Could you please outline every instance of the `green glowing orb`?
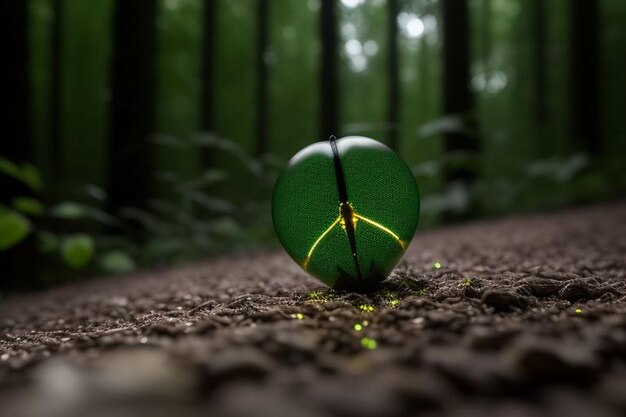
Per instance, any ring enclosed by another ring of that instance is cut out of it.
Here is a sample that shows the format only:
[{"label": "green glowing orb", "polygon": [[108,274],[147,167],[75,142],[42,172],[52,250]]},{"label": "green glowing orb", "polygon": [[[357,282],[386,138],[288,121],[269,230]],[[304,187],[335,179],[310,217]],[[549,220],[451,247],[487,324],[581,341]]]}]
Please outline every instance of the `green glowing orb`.
[{"label": "green glowing orb", "polygon": [[333,288],[357,291],[372,291],[388,275],[406,250],[417,227],[419,212],[419,194],[413,175],[402,159],[386,146],[370,138],[351,136],[312,144],[296,154],[280,174],[275,185],[272,204],[272,216],[276,234],[289,255],[305,270]]}]

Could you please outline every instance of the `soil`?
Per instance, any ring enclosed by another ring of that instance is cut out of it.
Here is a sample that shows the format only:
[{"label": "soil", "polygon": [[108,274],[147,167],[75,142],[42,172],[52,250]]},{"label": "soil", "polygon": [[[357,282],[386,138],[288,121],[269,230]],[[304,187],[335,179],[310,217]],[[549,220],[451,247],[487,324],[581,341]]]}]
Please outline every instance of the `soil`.
[{"label": "soil", "polygon": [[626,203],[619,203],[554,213],[482,222],[418,233],[406,256],[379,291],[369,295],[332,292],[305,273],[282,252],[223,258],[176,269],[85,282],[3,300],[0,312],[0,415],[7,416],[306,416],[376,417],[397,416],[552,416],[583,417],[624,416],[626,409]]}]

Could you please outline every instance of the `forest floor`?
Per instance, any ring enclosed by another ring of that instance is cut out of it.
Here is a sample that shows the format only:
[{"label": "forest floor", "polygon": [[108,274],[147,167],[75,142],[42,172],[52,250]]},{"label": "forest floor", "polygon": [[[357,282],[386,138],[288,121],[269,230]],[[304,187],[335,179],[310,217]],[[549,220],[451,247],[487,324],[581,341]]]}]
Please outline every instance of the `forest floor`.
[{"label": "forest floor", "polygon": [[280,252],[217,259],[187,267],[91,281],[5,299],[0,307],[0,416],[258,416],[283,417],[314,416],[371,417],[402,416],[552,416],[583,417],[622,416],[626,414],[626,203],[615,204],[481,222],[418,233],[406,256],[379,292],[367,296],[328,291]]}]

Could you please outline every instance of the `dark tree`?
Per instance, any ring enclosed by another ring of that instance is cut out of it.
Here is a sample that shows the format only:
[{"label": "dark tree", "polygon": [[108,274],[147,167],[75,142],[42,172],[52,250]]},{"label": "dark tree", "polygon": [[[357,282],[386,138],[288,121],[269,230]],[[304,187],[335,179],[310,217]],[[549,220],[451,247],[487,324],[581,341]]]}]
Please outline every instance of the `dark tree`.
[{"label": "dark tree", "polygon": [[[478,142],[476,136],[470,133],[474,130],[472,113],[473,107],[473,100],[470,87],[469,26],[468,6],[466,0],[442,0],[443,42],[443,110],[445,115],[458,117],[464,121],[465,129],[446,132],[444,138],[446,155],[459,153],[474,154],[478,151]],[[477,174],[468,164],[464,166],[454,167],[447,166],[446,171],[446,183],[463,183],[470,191]],[[474,209],[473,204],[463,217],[469,216]],[[449,220],[453,220],[457,216],[451,214]]]},{"label": "dark tree", "polygon": [[[216,0],[204,0],[202,12],[202,36],[201,75],[200,73],[201,87],[200,120],[200,127],[202,132],[213,132],[215,129],[214,106],[214,97],[215,93],[214,80],[215,38],[216,32],[215,28],[216,20]],[[210,167],[214,163],[212,150],[209,148],[204,148],[202,156],[202,163],[204,167]]]},{"label": "dark tree", "polygon": [[149,136],[153,133],[155,114],[156,56],[156,20],[157,4],[156,0],[117,0],[114,15],[114,33],[111,81],[112,97],[110,113],[111,120],[110,135],[110,161],[109,183],[110,209],[115,210],[127,206],[145,208],[151,190],[152,150]]},{"label": "dark tree", "polygon": [[547,116],[547,110],[545,97],[547,90],[546,61],[546,51],[545,47],[547,39],[546,34],[546,10],[544,0],[533,0],[532,9],[531,27],[529,28],[533,34],[533,62],[534,84],[534,110],[535,128],[538,133],[544,129]]},{"label": "dark tree", "polygon": [[388,66],[387,70],[388,74],[388,88],[387,121],[389,125],[389,145],[393,150],[397,151],[399,146],[398,140],[399,122],[400,91],[399,80],[399,61],[398,38],[398,29],[397,18],[399,11],[398,0],[388,0]]},{"label": "dark tree", "polygon": [[63,0],[53,0],[52,6],[53,14],[53,19],[51,27],[50,48],[50,94],[49,98],[50,154],[50,167],[52,177],[57,180],[61,179],[62,147],[62,134],[61,130],[62,108],[61,85],[62,39],[63,17]]},{"label": "dark tree", "polygon": [[256,139],[255,154],[257,157],[268,151],[268,125],[267,121],[268,117],[268,69],[266,59],[268,48],[269,26],[269,4],[268,0],[257,0],[257,22],[256,45],[256,68],[257,72],[256,95]]},{"label": "dark tree", "polygon": [[571,93],[570,106],[570,135],[576,142],[577,147],[592,156],[597,155],[600,148],[598,126],[598,62],[600,57],[598,39],[598,0],[573,0],[569,2],[570,8],[570,45],[569,52],[571,61],[569,66],[570,70],[570,89]]},{"label": "dark tree", "polygon": [[532,85],[530,101],[530,120],[533,133],[534,157],[540,159],[548,157],[554,153],[554,141],[549,138],[547,130],[549,126],[549,111],[546,99],[549,95],[548,90],[548,80],[547,69],[549,68],[547,52],[547,30],[546,5],[544,0],[533,0],[529,4],[529,19],[521,19],[526,25],[520,25],[518,38],[520,43],[524,43],[530,33],[530,45],[531,81]]},{"label": "dark tree", "polygon": [[[29,54],[27,2],[22,1],[3,2],[0,17],[0,44],[5,54],[5,59],[0,67],[1,71],[2,93],[1,97],[4,104],[2,112],[2,137],[0,141],[0,156],[17,163],[28,162],[33,162],[33,149],[31,123],[31,106],[30,97],[31,91],[29,79]],[[0,173],[0,202],[7,203],[17,195],[22,195],[32,193],[25,185],[10,177]]]},{"label": "dark tree", "polygon": [[481,0],[480,16],[481,28],[480,27],[481,39],[481,59],[483,60],[487,74],[485,75],[490,75],[491,67],[492,41],[492,5],[491,0]]},{"label": "dark tree", "polygon": [[321,43],[320,70],[320,88],[321,92],[320,103],[320,117],[321,139],[325,139],[332,135],[337,135],[339,132],[339,104],[338,85],[339,45],[337,11],[337,1],[333,0],[321,0],[321,8],[319,22],[319,27]]},{"label": "dark tree", "polygon": [[0,23],[0,40],[5,57],[1,66],[2,70],[2,99],[4,103],[2,133],[3,138],[0,142],[0,155],[15,161],[30,161],[32,155],[30,121],[30,112],[28,67],[29,59],[27,1],[4,1],[2,5]]},{"label": "dark tree", "polygon": [[[1,65],[2,99],[4,103],[2,114],[2,137],[0,141],[0,156],[16,162],[32,162],[32,133],[30,127],[31,109],[30,105],[29,60],[28,27],[28,3],[24,1],[4,1],[2,5],[0,15],[0,44],[5,57]],[[4,291],[27,287],[36,279],[39,265],[32,237],[9,250],[0,251],[0,291]],[[24,184],[0,173],[0,203],[9,204],[14,197],[32,194],[32,190],[28,189]]]}]

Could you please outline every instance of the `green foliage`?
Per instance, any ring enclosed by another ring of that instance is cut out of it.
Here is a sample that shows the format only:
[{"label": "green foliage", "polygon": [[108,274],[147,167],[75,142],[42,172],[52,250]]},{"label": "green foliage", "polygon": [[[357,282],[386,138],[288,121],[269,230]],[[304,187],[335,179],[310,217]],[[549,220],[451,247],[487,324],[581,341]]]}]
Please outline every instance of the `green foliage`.
[{"label": "green foliage", "polygon": [[77,203],[73,202],[64,202],[52,207],[49,212],[53,216],[66,219],[79,219],[84,217],[86,212],[83,206]]},{"label": "green foliage", "polygon": [[72,201],[65,201],[52,206],[49,210],[49,216],[67,220],[91,220],[103,225],[112,226],[119,226],[120,224],[117,219],[96,207]]},{"label": "green foliage", "polygon": [[[463,213],[469,209],[470,201],[478,201],[485,213],[492,214],[505,214],[560,206],[567,202],[582,201],[591,201],[611,196],[616,186],[611,186],[611,168],[600,162],[594,165],[585,154],[574,154],[568,156],[531,160],[526,164],[519,167],[511,167],[508,174],[494,177],[486,176],[479,176],[471,187],[456,183],[448,184],[437,191],[424,195],[422,209],[423,213],[439,213],[448,212]],[[412,171],[420,183],[426,178],[444,174],[447,168],[452,167],[456,168],[460,167],[478,171],[484,162],[485,156],[457,152],[447,154],[438,159],[421,162],[412,167]]]},{"label": "green foliage", "polygon": [[[120,213],[107,213],[107,194],[102,190],[108,162],[107,143],[113,1],[99,0],[63,4],[58,108],[53,106],[50,42],[54,21],[54,3],[49,0],[30,0],[28,25],[34,160],[49,184],[32,164],[0,158],[0,174],[22,184],[25,191],[3,199],[1,249],[7,251],[18,245],[32,245],[54,265],[66,262],[61,250],[70,236],[85,235],[93,240],[93,256],[80,273],[125,272],[144,266],[193,259],[230,250],[273,244],[268,199],[277,171],[293,153],[318,139],[319,96],[319,1],[286,0],[270,3],[269,45],[263,56],[268,72],[268,135],[270,152],[257,159],[250,157],[256,134],[256,11],[250,0],[219,0],[216,7],[213,94],[215,131],[195,136],[200,120],[200,75],[202,43],[202,2],[190,0],[160,0],[157,27],[156,145],[155,156],[157,191],[147,209],[130,208]],[[409,163],[423,193],[421,225],[439,224],[442,212],[463,212],[478,200],[480,215],[498,215],[610,198],[626,191],[623,156],[626,152],[626,131],[621,112],[626,75],[620,50],[625,38],[626,5],[622,2],[603,2],[600,7],[602,63],[598,75],[601,99],[602,155],[582,155],[569,134],[569,0],[543,1],[545,34],[538,45],[536,3],[517,0],[476,0],[470,2],[471,80],[475,107],[471,114],[442,115],[440,0],[404,0],[399,2],[400,118],[398,126],[391,126],[386,119],[388,94],[386,1],[339,2],[340,124],[344,133],[368,134],[384,142],[389,129],[398,128],[399,154]],[[443,135],[460,131],[479,140],[479,153],[444,152]],[[446,170],[460,168],[476,171],[477,179],[471,187],[446,182]],[[54,153],[50,139],[51,120],[58,110],[61,147]],[[201,166],[200,155],[206,151],[214,157],[211,166]]]},{"label": "green foliage", "polygon": [[[39,172],[35,167],[29,164],[18,165],[4,158],[0,158],[1,173],[29,188],[34,192],[36,197],[16,196],[11,201],[12,209],[0,206],[0,250],[9,250],[24,240],[33,230],[36,232],[35,247],[42,255],[53,256],[58,255],[65,265],[73,269],[80,269],[86,267],[91,261],[96,250],[96,245],[93,237],[85,233],[65,235],[46,229],[53,224],[55,219],[61,219],[73,223],[78,227],[80,222],[86,220],[95,221],[102,225],[113,225],[118,224],[116,220],[99,209],[77,202],[67,201],[53,205],[49,207],[42,201],[44,185]],[[94,194],[94,188],[90,187],[90,193]]]},{"label": "green foliage", "polygon": [[31,224],[29,220],[18,212],[2,207],[0,207],[0,250],[5,250],[18,244],[27,237],[31,230]]},{"label": "green foliage", "polygon": [[1,156],[0,157],[0,173],[4,174],[25,185],[35,191],[41,190],[43,183],[39,172],[36,167],[28,163],[17,164]]},{"label": "green foliage", "polygon": [[84,267],[91,262],[95,252],[95,245],[92,238],[83,234],[77,234],[75,235],[71,235],[64,238],[61,244],[61,255],[66,264],[70,267],[75,269],[79,269]]},{"label": "green foliage", "polygon": [[276,166],[270,157],[263,161],[254,160],[240,145],[219,136],[202,134],[185,141],[162,135],[155,139],[156,145],[168,150],[182,148],[189,154],[208,149],[218,155],[226,155],[237,164],[233,166],[237,174],[246,173],[250,179],[248,185],[256,191],[245,195],[218,193],[228,182],[233,173],[217,168],[209,168],[195,176],[185,176],[163,171],[157,178],[162,182],[166,197],[155,198],[150,202],[148,210],[129,207],[114,216],[103,210],[107,197],[104,191],[93,185],[84,186],[85,194],[77,200],[66,200],[50,203],[44,194],[45,188],[37,170],[29,164],[17,165],[5,159],[0,160],[3,173],[29,187],[35,183],[37,191],[33,197],[16,196],[12,200],[12,208],[3,207],[0,211],[0,250],[8,250],[19,243],[34,230],[36,239],[32,242],[41,255],[59,259],[72,270],[85,270],[89,272],[128,273],[140,266],[148,266],[194,259],[238,248],[264,245],[272,239],[268,205],[270,191],[276,175]]},{"label": "green foliage", "polygon": [[[183,261],[240,248],[248,248],[265,245],[272,239],[269,215],[269,197],[277,169],[271,158],[259,160],[252,158],[244,148],[233,141],[211,134],[198,134],[187,140],[161,135],[155,138],[156,144],[163,148],[163,154],[177,149],[196,154],[207,149],[219,159],[230,159],[229,171],[218,167],[207,168],[194,176],[185,176],[178,173],[162,171],[157,178],[168,197],[152,199],[147,210],[130,208],[120,211],[121,221],[131,221],[139,223],[143,231],[142,246],[128,240],[129,252],[134,254],[138,263],[142,265],[149,265]],[[237,179],[247,178],[247,192],[243,195],[237,187],[233,187],[233,176]]]},{"label": "green foliage", "polygon": [[98,263],[103,270],[109,273],[118,274],[132,272],[136,267],[136,263],[130,256],[130,255],[120,250],[112,250],[104,253],[99,256]]},{"label": "green foliage", "polygon": [[24,214],[36,217],[42,216],[45,211],[43,204],[38,200],[34,198],[28,197],[15,197],[12,201],[12,206],[18,211]]}]

